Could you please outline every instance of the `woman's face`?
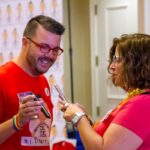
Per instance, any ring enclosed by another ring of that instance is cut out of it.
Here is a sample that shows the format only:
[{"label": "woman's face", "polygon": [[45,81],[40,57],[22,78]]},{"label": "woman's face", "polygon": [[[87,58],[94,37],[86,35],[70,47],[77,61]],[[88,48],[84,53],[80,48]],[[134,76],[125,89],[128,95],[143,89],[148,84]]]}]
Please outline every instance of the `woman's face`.
[{"label": "woman's face", "polygon": [[112,80],[115,86],[119,86],[122,87],[123,86],[121,74],[122,66],[123,62],[122,64],[122,59],[119,52],[119,48],[117,47],[116,46],[115,54],[114,54],[112,62],[110,66],[111,76],[112,74]]}]

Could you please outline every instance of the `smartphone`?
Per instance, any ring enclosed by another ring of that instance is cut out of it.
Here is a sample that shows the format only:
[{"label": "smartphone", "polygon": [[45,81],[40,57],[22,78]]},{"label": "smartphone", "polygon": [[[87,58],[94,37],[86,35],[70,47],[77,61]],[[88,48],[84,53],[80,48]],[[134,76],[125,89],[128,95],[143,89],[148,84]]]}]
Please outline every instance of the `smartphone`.
[{"label": "smartphone", "polygon": [[[46,117],[49,118],[50,118],[50,114],[44,105],[42,103],[41,108],[41,110]],[[38,101],[41,96],[39,95],[35,95],[35,99],[33,100]]]}]

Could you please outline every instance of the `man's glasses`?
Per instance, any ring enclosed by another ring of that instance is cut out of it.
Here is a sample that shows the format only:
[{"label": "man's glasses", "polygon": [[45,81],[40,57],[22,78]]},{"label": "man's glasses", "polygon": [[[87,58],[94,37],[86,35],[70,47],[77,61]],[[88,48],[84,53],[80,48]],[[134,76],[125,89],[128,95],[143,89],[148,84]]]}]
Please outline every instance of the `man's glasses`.
[{"label": "man's glasses", "polygon": [[40,44],[31,39],[32,38],[26,37],[28,39],[38,47],[39,47],[41,52],[44,53],[49,53],[51,51],[56,55],[58,56],[62,54],[64,50],[59,47],[52,48],[47,44]]}]

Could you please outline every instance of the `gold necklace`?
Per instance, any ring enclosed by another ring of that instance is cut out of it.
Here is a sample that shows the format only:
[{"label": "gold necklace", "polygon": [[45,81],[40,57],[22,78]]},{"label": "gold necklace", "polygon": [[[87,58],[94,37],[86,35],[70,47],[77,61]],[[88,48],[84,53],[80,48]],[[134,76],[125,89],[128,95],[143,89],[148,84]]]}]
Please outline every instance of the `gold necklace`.
[{"label": "gold necklace", "polygon": [[128,94],[126,98],[127,99],[128,99],[132,97],[143,93],[149,90],[147,89],[143,89],[135,88],[137,89],[130,90],[129,89]]}]

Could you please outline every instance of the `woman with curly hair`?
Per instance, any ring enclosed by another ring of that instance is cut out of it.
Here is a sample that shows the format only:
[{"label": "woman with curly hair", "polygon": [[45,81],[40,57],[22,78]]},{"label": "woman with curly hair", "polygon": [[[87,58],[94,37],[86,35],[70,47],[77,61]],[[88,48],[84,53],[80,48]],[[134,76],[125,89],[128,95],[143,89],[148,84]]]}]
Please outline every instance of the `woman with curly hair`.
[{"label": "woman with curly hair", "polygon": [[149,117],[150,113],[150,36],[145,34],[130,34],[128,35],[123,35],[119,38],[114,38],[112,47],[110,49],[108,71],[111,75],[111,79],[114,85],[120,87],[128,93],[127,97],[102,120],[92,127],[90,124],[86,113],[82,106],[78,104],[67,104],[60,102],[63,106],[61,107],[64,112],[64,118],[68,121],[72,121],[77,128],[80,134],[83,143],[86,150],[150,150],[150,121]]}]

